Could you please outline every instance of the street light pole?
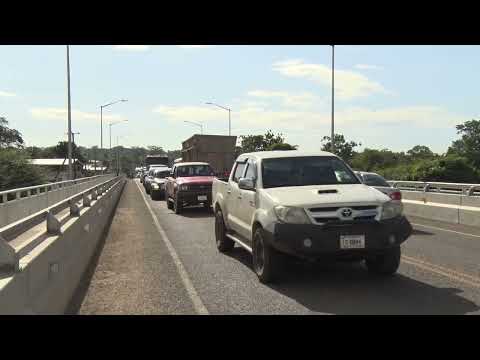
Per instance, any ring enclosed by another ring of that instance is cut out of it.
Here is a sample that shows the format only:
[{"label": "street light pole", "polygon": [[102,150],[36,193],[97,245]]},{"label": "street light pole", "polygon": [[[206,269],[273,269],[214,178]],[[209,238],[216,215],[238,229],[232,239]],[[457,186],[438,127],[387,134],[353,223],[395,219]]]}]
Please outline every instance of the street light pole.
[{"label": "street light pole", "polygon": [[69,47],[67,44],[66,48],[67,52],[67,90],[68,96],[67,94],[68,100],[68,176],[71,181],[73,179],[72,162],[72,146],[71,142],[72,138],[71,129],[71,104],[70,81],[70,70],[69,51]]},{"label": "street light pole", "polygon": [[216,106],[223,109],[228,111],[229,115],[229,136],[231,136],[231,109],[217,104],[215,103],[209,102],[207,102],[204,104]]},{"label": "street light pole", "polygon": [[332,110],[331,119],[331,151],[333,154],[335,150],[334,141],[334,45],[332,45],[332,90],[331,88],[332,94],[332,99],[331,112]]},{"label": "street light pole", "polygon": [[[107,107],[120,102],[125,102],[129,100],[123,99],[120,100],[114,101],[107,104],[103,105],[100,106],[101,118],[101,140],[100,149],[102,152],[103,148],[103,108]],[[103,170],[102,168],[102,172],[103,174]]]},{"label": "street light pole", "polygon": [[111,130],[112,126],[123,122],[128,122],[128,120],[120,120],[122,121],[112,122],[114,123],[109,123],[109,137],[110,141],[109,148],[109,166],[112,167],[112,154],[111,150],[112,144],[112,140],[111,136],[112,134]]}]

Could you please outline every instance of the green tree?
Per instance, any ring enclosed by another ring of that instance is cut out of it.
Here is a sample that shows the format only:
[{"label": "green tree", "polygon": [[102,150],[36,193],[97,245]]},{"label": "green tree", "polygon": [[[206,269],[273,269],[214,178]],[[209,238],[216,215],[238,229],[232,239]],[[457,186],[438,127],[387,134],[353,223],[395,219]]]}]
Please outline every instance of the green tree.
[{"label": "green tree", "polygon": [[[347,142],[344,136],[340,134],[334,134],[334,142],[335,146],[334,153],[345,161],[350,163],[356,153],[354,149],[362,144],[352,141]],[[331,137],[325,135],[322,139],[322,144],[321,151],[327,151],[331,152]]]},{"label": "green tree", "polygon": [[407,151],[407,155],[412,159],[431,159],[435,157],[435,155],[429,148],[429,147],[421,145],[416,145],[411,149]]},{"label": "green tree", "polygon": [[148,154],[151,155],[166,155],[166,153],[164,149],[160,146],[150,145],[152,146],[148,146]]},{"label": "green tree", "polygon": [[456,126],[457,134],[461,135],[461,139],[454,141],[449,149],[448,148],[447,154],[450,155],[454,154],[465,157],[468,161],[472,163],[476,168],[480,168],[480,120],[473,119],[462,124]]},{"label": "green tree", "polygon": [[28,154],[16,149],[0,149],[0,191],[30,186],[38,185],[44,183],[46,180],[39,170],[28,162]]},{"label": "green tree", "polygon": [[267,149],[272,151],[279,150],[297,150],[298,145],[291,145],[287,143],[277,143],[272,145]]},{"label": "green tree", "polygon": [[281,134],[274,134],[270,129],[263,135],[254,135],[240,136],[241,142],[240,147],[236,149],[237,154],[252,152],[263,151],[271,150],[274,146],[278,146],[280,144],[284,144],[285,140],[284,136]]},{"label": "green tree", "polygon": [[8,123],[5,117],[0,117],[0,148],[11,148],[9,147],[18,148],[22,148],[24,143],[23,139],[20,132],[14,129],[9,128]]}]

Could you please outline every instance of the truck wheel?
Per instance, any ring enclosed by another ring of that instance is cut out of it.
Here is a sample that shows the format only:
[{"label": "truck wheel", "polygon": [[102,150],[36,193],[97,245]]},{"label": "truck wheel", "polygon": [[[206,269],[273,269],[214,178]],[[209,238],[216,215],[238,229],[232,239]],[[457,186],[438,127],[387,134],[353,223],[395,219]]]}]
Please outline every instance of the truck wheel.
[{"label": "truck wheel", "polygon": [[174,203],[173,208],[176,214],[180,214],[181,213],[183,209],[182,208],[182,204],[179,200],[177,196],[174,200]]},{"label": "truck wheel", "polygon": [[369,271],[376,274],[385,275],[393,275],[397,271],[400,264],[401,252],[400,246],[398,246],[388,250],[384,253],[375,257],[370,259],[366,259],[366,265]]},{"label": "truck wheel", "polygon": [[173,209],[173,202],[167,197],[169,196],[165,196],[165,197],[167,204],[167,208],[171,210]]},{"label": "truck wheel", "polygon": [[217,210],[215,214],[215,231],[216,245],[218,250],[223,253],[230,251],[234,248],[234,241],[226,236],[226,228],[224,223],[223,216],[221,210]]},{"label": "truck wheel", "polygon": [[278,279],[280,256],[275,249],[270,246],[264,239],[263,230],[262,228],[257,228],[254,234],[252,251],[253,261],[253,268],[261,283],[271,283]]}]

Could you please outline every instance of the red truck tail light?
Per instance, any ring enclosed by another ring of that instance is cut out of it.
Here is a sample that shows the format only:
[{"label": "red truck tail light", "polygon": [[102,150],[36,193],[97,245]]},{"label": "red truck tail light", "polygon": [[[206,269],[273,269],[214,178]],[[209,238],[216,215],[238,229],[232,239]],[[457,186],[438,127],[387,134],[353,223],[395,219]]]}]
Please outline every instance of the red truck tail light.
[{"label": "red truck tail light", "polygon": [[392,200],[396,200],[400,201],[402,198],[401,192],[400,191],[396,191],[394,192],[389,195]]}]

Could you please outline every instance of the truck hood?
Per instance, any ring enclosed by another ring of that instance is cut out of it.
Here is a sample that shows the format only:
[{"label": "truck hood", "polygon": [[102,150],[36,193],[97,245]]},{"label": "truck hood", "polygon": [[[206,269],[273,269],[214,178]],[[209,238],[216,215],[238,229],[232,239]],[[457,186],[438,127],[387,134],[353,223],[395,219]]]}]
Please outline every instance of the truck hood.
[{"label": "truck hood", "polygon": [[185,177],[177,178],[177,184],[212,184],[213,182],[214,177],[212,176],[199,176],[195,177]]},{"label": "truck hood", "polygon": [[[270,198],[273,202],[279,205],[305,207],[314,206],[333,205],[344,206],[354,204],[374,204],[379,205],[390,200],[386,195],[371,187],[361,184],[347,184],[343,185],[319,185],[305,186],[285,187],[271,188],[263,190]],[[319,193],[319,191],[336,191],[336,193]]]}]

